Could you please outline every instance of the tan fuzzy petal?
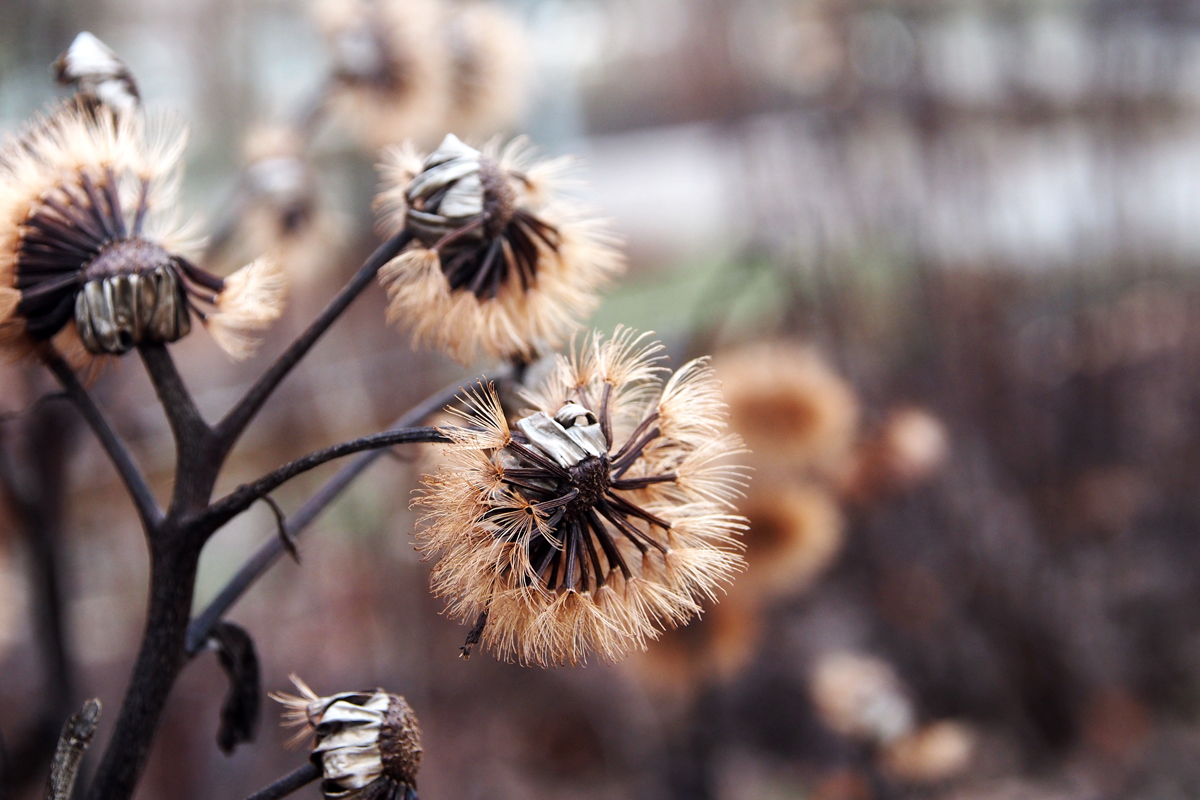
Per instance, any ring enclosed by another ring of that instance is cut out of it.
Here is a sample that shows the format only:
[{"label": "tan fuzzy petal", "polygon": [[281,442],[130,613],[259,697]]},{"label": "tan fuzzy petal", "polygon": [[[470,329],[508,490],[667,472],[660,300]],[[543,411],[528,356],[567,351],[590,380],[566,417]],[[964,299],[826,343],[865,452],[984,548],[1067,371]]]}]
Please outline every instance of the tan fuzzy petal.
[{"label": "tan fuzzy petal", "polygon": [[274,257],[264,256],[252,262],[225,279],[225,286],[218,296],[215,311],[206,319],[206,325],[219,346],[235,359],[244,359],[253,353],[258,344],[256,333],[266,328],[281,315],[287,288],[286,274]]}]

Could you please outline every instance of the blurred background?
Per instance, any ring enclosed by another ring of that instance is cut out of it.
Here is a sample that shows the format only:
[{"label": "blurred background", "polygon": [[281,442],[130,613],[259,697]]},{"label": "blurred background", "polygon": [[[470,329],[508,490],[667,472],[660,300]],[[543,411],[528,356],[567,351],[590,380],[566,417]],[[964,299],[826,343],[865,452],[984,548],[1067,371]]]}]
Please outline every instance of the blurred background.
[{"label": "blurred background", "polygon": [[[675,361],[712,352],[756,472],[746,503],[748,568],[719,605],[623,664],[545,671],[456,656],[467,630],[442,616],[412,542],[408,495],[429,455],[418,450],[378,464],[301,539],[302,566],[281,561],[229,614],[256,638],[266,690],[282,691],[295,671],[320,693],[379,686],[408,697],[425,730],[421,796],[437,798],[1179,798],[1200,796],[1200,135],[1200,6],[1180,0],[802,2],[779,0],[535,0],[482,6],[397,0],[312,6],[300,1],[5,0],[0,37],[0,124],[10,132],[58,95],[49,66],[80,30],[92,30],[130,65],[149,110],[176,113],[192,126],[183,199],[211,237],[203,261],[224,274],[268,247],[283,247],[294,280],[289,312],[249,363],[233,365],[201,334],[173,348],[204,412],[217,417],[376,245],[371,207],[378,147],[409,137],[433,145],[445,134],[529,133],[546,154],[576,153],[587,160],[586,200],[615,221],[631,265],[591,324],[658,331]],[[142,629],[146,552],[131,505],[95,442],[69,406],[31,403],[54,387],[38,370],[16,365],[0,371],[0,600],[0,725],[14,799],[37,796],[60,723],[85,697],[101,696],[108,736]],[[219,491],[329,442],[374,432],[445,383],[474,375],[384,325],[382,291],[367,292],[289,380],[239,447]],[[224,757],[214,743],[226,682],[213,654],[201,654],[176,686],[139,798],[239,798],[299,765],[267,700],[257,742]],[[170,435],[138,362],[130,358],[102,373],[93,389],[165,497],[173,465]],[[262,504],[222,530],[205,552],[196,602],[203,605],[275,527]],[[300,478],[275,494],[293,511],[333,469]]]}]

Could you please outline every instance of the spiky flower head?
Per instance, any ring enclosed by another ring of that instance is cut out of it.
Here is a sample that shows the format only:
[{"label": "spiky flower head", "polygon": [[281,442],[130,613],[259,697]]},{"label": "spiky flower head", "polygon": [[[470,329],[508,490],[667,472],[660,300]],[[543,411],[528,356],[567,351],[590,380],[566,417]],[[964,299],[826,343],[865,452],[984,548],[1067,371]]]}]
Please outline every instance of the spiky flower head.
[{"label": "spiky flower head", "polygon": [[559,357],[551,375],[529,399],[533,406],[511,429],[491,388],[468,394],[464,428],[448,428],[447,463],[424,481],[420,504],[427,510],[418,537],[423,551],[442,556],[431,574],[435,593],[449,598],[449,614],[476,623],[468,642],[480,640],[500,657],[543,666],[583,662],[591,652],[612,661],[697,614],[702,596],[716,602],[716,590],[742,567],[738,538],[745,525],[732,504],[745,482],[741,469],[726,462],[741,449],[739,438],[728,433],[719,387],[704,359],[689,362],[663,382],[662,346],[622,328],[609,340],[594,334],[571,358]]},{"label": "spiky flower head", "polygon": [[300,728],[293,742],[312,739],[312,760],[322,771],[322,794],[328,800],[416,800],[416,776],[422,756],[419,725],[415,715],[403,697],[381,690],[341,693],[321,698],[299,678],[292,674],[291,679],[301,695],[273,694],[273,698],[285,706],[282,724]]},{"label": "spiky flower head", "polygon": [[177,224],[175,198],[185,134],[178,125],[148,123],[140,113],[115,114],[107,107],[76,99],[58,106],[0,149],[0,349],[15,355],[28,354],[38,343],[60,334],[58,345],[65,353],[122,354],[142,342],[173,342],[190,332],[192,315],[199,317],[225,351],[240,358],[252,350],[251,334],[279,316],[285,283],[273,260],[261,258],[224,280],[195,267],[180,253],[186,242]]},{"label": "spiky flower head", "polygon": [[406,228],[415,238],[413,244],[383,269],[379,276],[390,294],[389,319],[410,328],[418,341],[429,341],[461,361],[468,362],[482,352],[494,357],[531,359],[558,346],[598,304],[597,291],[623,268],[623,260],[599,221],[586,218],[554,194],[570,162],[564,159],[535,163],[524,140],[515,140],[502,150],[494,143],[480,152],[449,134],[436,151],[422,159],[410,147],[389,151],[382,169],[385,187],[378,199],[383,225],[391,234]]}]

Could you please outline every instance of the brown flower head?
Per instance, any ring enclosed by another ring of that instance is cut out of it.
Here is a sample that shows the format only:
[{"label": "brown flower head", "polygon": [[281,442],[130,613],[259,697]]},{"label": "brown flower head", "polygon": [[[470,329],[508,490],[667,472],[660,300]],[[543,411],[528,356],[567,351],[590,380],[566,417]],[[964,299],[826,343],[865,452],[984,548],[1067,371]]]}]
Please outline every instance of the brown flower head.
[{"label": "brown flower head", "polygon": [[272,694],[273,698],[285,706],[283,725],[301,727],[293,741],[298,743],[311,737],[313,741],[312,760],[322,771],[322,794],[328,800],[416,800],[416,777],[422,754],[419,726],[415,715],[403,697],[380,690],[341,693],[321,698],[294,674],[291,679],[302,695]]},{"label": "brown flower head", "polygon": [[134,111],[140,104],[140,96],[134,77],[121,59],[93,34],[85,31],[78,34],[68,49],[54,63],[56,78],[61,84],[74,86],[82,99],[88,102],[102,105],[121,113]]},{"label": "brown flower head", "polygon": [[422,160],[410,149],[391,150],[382,168],[385,188],[377,200],[389,233],[406,228],[415,238],[413,244],[379,273],[390,297],[389,319],[409,326],[418,341],[430,341],[462,362],[470,361],[481,351],[493,357],[530,359],[558,345],[598,303],[597,291],[623,268],[623,261],[603,228],[554,197],[554,191],[569,161],[534,162],[523,140],[515,140],[501,151],[490,145],[481,153],[449,134],[437,150]]},{"label": "brown flower head", "polygon": [[834,372],[814,349],[793,344],[764,342],[747,345],[720,354],[713,363],[726,389],[730,409],[731,427],[745,438],[755,457],[776,466],[793,465],[807,472],[836,473],[847,465],[857,432],[859,412],[857,399],[852,388]]},{"label": "brown flower head", "polygon": [[178,126],[148,124],[141,114],[115,114],[106,107],[76,100],[60,105],[0,150],[0,349],[18,355],[30,352],[37,343],[62,333],[58,343],[66,353],[121,354],[146,341],[172,342],[189,333],[193,313],[205,324],[223,349],[239,358],[252,350],[251,333],[280,315],[283,279],[272,259],[261,259],[224,279],[198,269],[179,253],[183,245],[174,199],[185,136]]},{"label": "brown flower head", "polygon": [[442,36],[439,4],[430,0],[322,0],[316,3],[314,11],[329,48],[336,82],[328,110],[360,140],[373,149],[407,138],[426,140],[443,127],[449,95],[449,59]]},{"label": "brown flower head", "polygon": [[419,504],[427,509],[418,537],[423,550],[442,556],[431,575],[435,593],[448,597],[451,615],[477,622],[469,641],[479,638],[500,657],[540,666],[582,662],[591,651],[613,661],[697,613],[701,596],[715,601],[715,590],[742,566],[737,535],[746,527],[731,505],[744,483],[742,470],[724,462],[740,449],[740,439],[726,432],[724,407],[714,375],[703,360],[691,361],[662,383],[661,346],[620,328],[612,339],[590,338],[573,358],[560,357],[551,375],[529,399],[535,408],[510,427],[491,389],[468,396],[467,428],[449,428],[448,464],[426,479]]},{"label": "brown flower head", "polygon": [[738,587],[765,601],[786,597],[811,586],[834,562],[842,549],[843,523],[841,511],[833,495],[821,486],[806,483],[775,485],[758,481],[742,508],[751,523],[745,540],[747,569]]},{"label": "brown flower head", "polygon": [[516,121],[525,107],[527,54],[529,46],[523,29],[513,17],[498,5],[488,2],[468,2],[454,7],[445,15],[442,26],[451,63],[450,80],[451,100],[444,128],[472,135],[489,136],[508,127]]},{"label": "brown flower head", "polygon": [[916,713],[904,685],[888,663],[876,657],[846,652],[830,652],[822,655],[814,667],[810,683],[810,691],[819,716],[825,724],[838,733],[864,741],[887,744],[911,733],[915,727]]}]

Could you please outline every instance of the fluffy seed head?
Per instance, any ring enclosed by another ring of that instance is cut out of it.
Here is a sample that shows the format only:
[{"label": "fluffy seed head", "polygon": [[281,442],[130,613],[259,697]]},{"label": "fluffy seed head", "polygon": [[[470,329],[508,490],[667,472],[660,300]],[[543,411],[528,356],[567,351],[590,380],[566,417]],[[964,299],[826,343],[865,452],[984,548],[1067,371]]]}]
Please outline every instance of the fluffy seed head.
[{"label": "fluffy seed head", "polygon": [[530,359],[558,345],[598,303],[597,291],[623,268],[623,261],[603,227],[554,196],[568,161],[533,162],[525,142],[519,138],[500,151],[495,144],[478,151],[449,134],[437,150],[422,160],[411,147],[390,150],[381,169],[384,187],[377,201],[386,231],[406,229],[416,237],[411,246],[382,270],[379,277],[390,293],[389,319],[411,329],[417,341],[428,341],[466,363],[482,352],[493,357]]},{"label": "fluffy seed head", "polygon": [[450,61],[450,82],[451,96],[445,128],[469,135],[489,136],[507,128],[518,119],[526,104],[528,43],[523,29],[511,15],[494,3],[470,2],[455,6],[444,15],[442,29]]},{"label": "fluffy seed head", "polygon": [[221,331],[254,329],[278,315],[281,299],[272,282],[262,280],[266,267],[251,265],[246,273],[223,279],[196,268],[179,252],[185,245],[176,217],[175,195],[185,137],[182,127],[157,120],[148,122],[140,113],[116,115],[109,108],[76,99],[58,106],[0,149],[0,347],[9,355],[27,355],[39,342],[57,337],[56,343],[65,353],[122,354],[143,341],[172,342],[190,331],[192,314],[213,327],[219,342],[230,343]]},{"label": "fluffy seed head", "polygon": [[403,697],[380,690],[341,693],[326,697],[319,696],[294,674],[292,680],[301,695],[273,694],[272,698],[284,705],[283,724],[300,728],[293,742],[312,740],[312,761],[322,769],[322,794],[328,800],[374,800],[379,797],[394,800],[416,800],[416,777],[422,754],[419,726],[415,715]]},{"label": "fluffy seed head", "polygon": [[816,485],[804,484],[780,486],[757,482],[743,508],[751,524],[746,539],[747,571],[739,583],[739,589],[750,591],[758,597],[768,600],[787,596],[810,586],[833,562],[841,551],[843,520],[837,503],[829,491]]},{"label": "fluffy seed head", "polygon": [[466,395],[465,427],[446,429],[453,441],[446,448],[447,465],[424,479],[420,504],[426,510],[418,536],[422,550],[441,557],[431,576],[435,593],[448,598],[451,615],[476,623],[468,642],[480,640],[500,657],[542,666],[581,663],[591,652],[613,661],[698,613],[701,597],[716,602],[716,590],[742,567],[738,539],[746,524],[731,504],[745,482],[743,471],[727,461],[741,450],[740,440],[729,434],[713,373],[702,361],[689,363],[664,382],[660,346],[621,328],[611,339],[591,336],[571,358],[560,357],[546,382],[527,398],[533,406],[511,428],[491,388]]},{"label": "fluffy seed head", "polygon": [[813,701],[821,718],[835,732],[869,742],[886,744],[910,733],[915,726],[915,710],[899,678],[887,663],[875,657],[845,652],[823,654],[813,670],[810,686]]}]

